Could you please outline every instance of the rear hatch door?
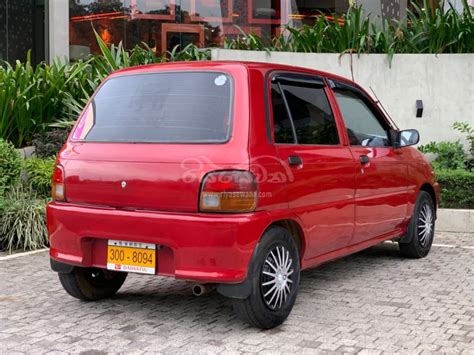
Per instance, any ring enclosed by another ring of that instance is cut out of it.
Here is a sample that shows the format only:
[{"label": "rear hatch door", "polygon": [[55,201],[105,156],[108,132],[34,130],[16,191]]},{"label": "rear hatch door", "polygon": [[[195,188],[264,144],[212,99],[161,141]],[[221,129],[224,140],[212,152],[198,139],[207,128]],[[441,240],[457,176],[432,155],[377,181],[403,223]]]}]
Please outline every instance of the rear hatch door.
[{"label": "rear hatch door", "polygon": [[[60,162],[65,167],[66,185],[66,198],[68,202],[125,209],[147,209],[165,211],[196,212],[198,208],[200,185],[203,178],[208,172],[216,170],[237,169],[247,170],[249,165],[248,147],[248,97],[245,90],[241,95],[235,95],[237,83],[230,72],[211,71],[199,72],[192,71],[176,72],[166,72],[117,76],[106,81],[88,105],[60,156]],[[247,86],[244,79],[240,85]]]}]

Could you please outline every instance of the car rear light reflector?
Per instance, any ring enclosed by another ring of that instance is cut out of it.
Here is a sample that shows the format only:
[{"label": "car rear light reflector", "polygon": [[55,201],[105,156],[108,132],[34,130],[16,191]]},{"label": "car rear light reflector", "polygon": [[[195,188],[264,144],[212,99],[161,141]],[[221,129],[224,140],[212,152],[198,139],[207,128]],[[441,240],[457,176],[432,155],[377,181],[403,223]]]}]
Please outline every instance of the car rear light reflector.
[{"label": "car rear light reflector", "polygon": [[65,201],[65,185],[64,180],[65,178],[64,169],[61,165],[57,165],[53,173],[52,180],[52,196],[53,200],[60,201]]},{"label": "car rear light reflector", "polygon": [[257,205],[257,186],[255,176],[251,173],[247,171],[216,171],[208,174],[204,179],[202,186],[200,198],[200,210],[207,212],[250,212],[255,210]]}]

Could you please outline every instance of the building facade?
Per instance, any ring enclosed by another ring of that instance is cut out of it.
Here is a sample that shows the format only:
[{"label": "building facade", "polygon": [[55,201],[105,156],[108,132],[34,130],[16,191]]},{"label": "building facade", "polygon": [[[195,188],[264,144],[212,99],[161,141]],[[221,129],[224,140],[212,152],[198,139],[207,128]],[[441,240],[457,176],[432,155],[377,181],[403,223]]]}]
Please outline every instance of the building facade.
[{"label": "building facade", "polygon": [[[12,62],[18,59],[25,60],[29,49],[34,64],[43,60],[50,61],[55,57],[68,58],[74,60],[99,51],[94,32],[94,29],[107,44],[122,43],[128,50],[139,44],[145,44],[157,53],[173,50],[177,46],[181,48],[191,43],[201,46],[223,46],[226,38],[234,38],[245,33],[252,33],[269,38],[280,34],[286,25],[297,26],[312,24],[315,18],[323,13],[328,15],[347,11],[350,0],[158,0],[0,0],[0,59]],[[367,13],[381,20],[393,18],[402,18],[406,15],[407,0],[358,0]]]},{"label": "building facade", "polygon": [[45,0],[0,0],[0,60],[11,62],[18,60],[25,61],[27,56],[30,51],[32,62],[38,62],[44,60],[47,56],[48,49],[46,35],[47,6]]},{"label": "building facade", "polygon": [[225,38],[234,38],[245,32],[267,37],[280,35],[285,24],[296,26],[306,23],[310,24],[315,17],[322,13],[345,12],[348,6],[346,0],[221,0],[138,0],[104,1],[76,0],[71,3],[69,10],[70,21],[69,32],[72,57],[89,52],[95,53],[99,49],[94,40],[93,27],[107,44],[121,42],[127,48],[131,48],[140,43],[144,43],[156,52],[170,51],[177,46],[183,47],[190,43],[200,46],[223,46]]}]

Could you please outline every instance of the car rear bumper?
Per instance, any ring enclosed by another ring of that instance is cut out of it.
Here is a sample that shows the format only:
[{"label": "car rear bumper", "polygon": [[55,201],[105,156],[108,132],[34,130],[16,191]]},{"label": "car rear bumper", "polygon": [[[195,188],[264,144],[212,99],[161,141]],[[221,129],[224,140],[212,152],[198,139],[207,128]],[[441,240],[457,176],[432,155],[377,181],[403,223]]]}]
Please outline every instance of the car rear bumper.
[{"label": "car rear bumper", "polygon": [[255,247],[264,230],[270,223],[270,218],[267,212],[234,215],[216,214],[186,214],[144,211],[130,211],[53,202],[47,206],[47,218],[50,243],[50,254],[52,259],[65,264],[87,267],[106,268],[107,242],[110,239],[158,244],[156,275],[173,276],[177,278],[203,282],[224,283],[239,283],[245,280],[249,263]]}]

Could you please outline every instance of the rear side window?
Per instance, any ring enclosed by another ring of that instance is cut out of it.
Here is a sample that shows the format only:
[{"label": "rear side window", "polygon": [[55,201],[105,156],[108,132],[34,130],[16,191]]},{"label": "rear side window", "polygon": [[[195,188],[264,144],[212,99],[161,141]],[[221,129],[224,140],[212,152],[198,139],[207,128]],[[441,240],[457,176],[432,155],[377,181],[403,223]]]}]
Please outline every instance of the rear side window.
[{"label": "rear side window", "polygon": [[282,86],[289,108],[295,129],[298,144],[309,144],[332,145],[339,144],[338,132],[333,114],[323,88],[315,87],[309,87],[286,84]]},{"label": "rear side window", "polygon": [[275,143],[294,143],[294,136],[291,121],[287,111],[283,97],[278,84],[273,82],[271,87],[272,103],[273,118],[274,130],[274,135]]},{"label": "rear side window", "polygon": [[129,75],[110,79],[102,87],[95,96],[73,135],[73,139],[101,142],[152,142],[175,143],[203,143],[226,142],[231,134],[233,83],[227,74],[212,72],[173,72],[171,73],[160,73]]},{"label": "rear side window", "polygon": [[339,144],[339,138],[336,123],[323,87],[287,82],[283,83],[272,83],[272,101],[275,143],[295,143],[305,145],[335,145]]}]

